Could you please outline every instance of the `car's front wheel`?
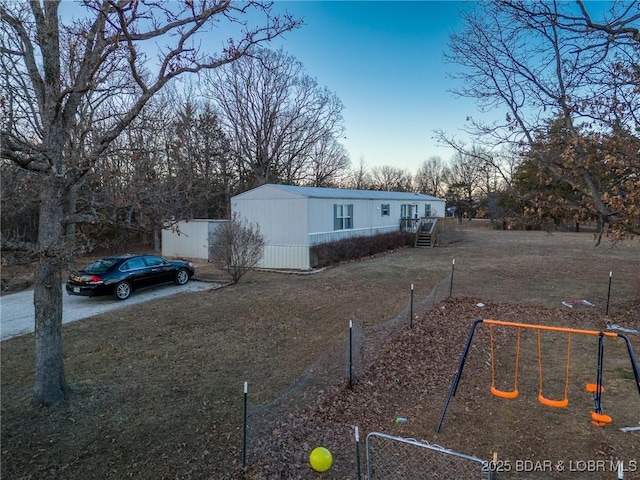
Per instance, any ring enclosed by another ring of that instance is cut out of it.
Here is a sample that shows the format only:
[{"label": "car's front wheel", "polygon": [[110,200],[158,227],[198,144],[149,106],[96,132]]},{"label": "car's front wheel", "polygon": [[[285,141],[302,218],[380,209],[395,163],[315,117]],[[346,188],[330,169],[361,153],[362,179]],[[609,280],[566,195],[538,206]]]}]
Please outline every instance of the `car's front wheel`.
[{"label": "car's front wheel", "polygon": [[128,282],[122,282],[118,283],[115,287],[114,292],[114,297],[118,300],[126,300],[130,296],[132,291],[131,286]]},{"label": "car's front wheel", "polygon": [[179,285],[183,285],[186,284],[189,280],[189,274],[187,270],[183,268],[180,268],[176,273],[175,279],[175,283]]}]

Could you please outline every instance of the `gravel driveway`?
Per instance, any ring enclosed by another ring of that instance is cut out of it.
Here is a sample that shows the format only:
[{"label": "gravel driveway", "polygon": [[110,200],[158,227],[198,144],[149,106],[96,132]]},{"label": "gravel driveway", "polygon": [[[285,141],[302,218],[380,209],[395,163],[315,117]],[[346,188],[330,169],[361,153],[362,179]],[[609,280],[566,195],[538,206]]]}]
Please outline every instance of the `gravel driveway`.
[{"label": "gravel driveway", "polygon": [[[135,293],[128,299],[124,301],[117,301],[111,296],[90,297],[74,296],[68,295],[63,289],[63,323],[71,322],[127,306],[181,293],[207,290],[217,288],[219,284],[192,280],[183,286],[171,285],[161,286]],[[34,331],[34,320],[33,289],[0,297],[0,340],[4,340]]]}]

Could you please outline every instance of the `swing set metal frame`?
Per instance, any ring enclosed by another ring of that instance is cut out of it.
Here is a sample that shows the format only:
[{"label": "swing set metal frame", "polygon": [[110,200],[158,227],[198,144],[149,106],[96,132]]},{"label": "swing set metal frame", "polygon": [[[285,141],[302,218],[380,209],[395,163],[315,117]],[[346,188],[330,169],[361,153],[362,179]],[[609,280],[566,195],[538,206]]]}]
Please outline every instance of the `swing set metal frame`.
[{"label": "swing set metal frame", "polygon": [[[489,319],[478,319],[473,323],[460,359],[437,426],[436,432],[440,432],[448,407],[457,390],[462,375],[463,369],[478,324],[487,324],[490,330],[491,366],[491,393],[499,398],[512,399],[518,397],[518,372],[521,329],[537,330],[539,382],[538,400],[541,404],[556,408],[565,408],[568,404],[569,369],[571,350],[571,336],[575,334],[598,336],[598,349],[596,379],[595,383],[586,384],[586,390],[593,394],[594,404],[594,410],[590,411],[592,424],[602,427],[612,422],[611,417],[603,413],[601,402],[601,397],[604,390],[602,383],[602,375],[604,355],[604,337],[624,339],[627,349],[638,392],[640,396],[640,371],[629,339],[621,333],[597,330],[589,330],[520,323]],[[564,398],[555,400],[544,397],[543,392],[542,351],[541,331],[559,332],[567,334],[567,351]],[[499,390],[495,386],[494,351],[493,330],[494,325],[517,328],[516,353],[516,361],[514,375],[514,388],[510,391]]]}]

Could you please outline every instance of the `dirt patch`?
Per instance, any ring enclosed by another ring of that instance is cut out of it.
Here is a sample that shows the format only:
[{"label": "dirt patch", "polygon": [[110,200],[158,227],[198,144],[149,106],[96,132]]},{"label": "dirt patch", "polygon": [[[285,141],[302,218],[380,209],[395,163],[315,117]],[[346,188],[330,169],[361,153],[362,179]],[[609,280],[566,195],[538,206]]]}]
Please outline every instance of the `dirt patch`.
[{"label": "dirt patch", "polygon": [[[622,434],[617,427],[638,424],[638,397],[620,348],[607,341],[604,406],[616,423],[600,430],[589,424],[590,399],[583,386],[595,373],[595,346],[576,338],[571,361],[570,407],[552,410],[537,403],[536,349],[531,338],[522,339],[521,396],[512,402],[490,396],[487,330],[479,331],[462,381],[438,436],[435,427],[472,320],[480,315],[512,320],[600,328],[606,320],[639,330],[636,311],[640,300],[640,247],[637,241],[594,248],[591,235],[479,230],[467,231],[464,242],[430,250],[406,249],[304,276],[252,271],[239,284],[211,292],[187,294],[131,307],[63,327],[66,375],[76,391],[61,408],[33,410],[30,405],[33,377],[33,334],[2,342],[2,478],[241,478],[243,383],[249,382],[248,478],[356,478],[352,425],[359,425],[363,435],[375,430],[431,441],[484,458],[498,452],[499,458],[512,461],[520,459],[583,460],[606,458],[639,458],[638,433]],[[545,394],[551,397],[563,394],[564,337],[545,338]],[[346,387],[349,320],[356,324],[359,350],[365,352],[353,390]],[[320,477],[307,464],[310,448],[323,443],[334,452],[335,465]],[[503,388],[509,387],[514,339],[504,332],[495,337],[501,342]],[[596,306],[572,310],[560,305],[565,299],[587,299]],[[410,286],[414,284],[414,329],[408,327]],[[604,318],[610,270],[613,274],[609,318]],[[450,288],[454,297],[430,309],[428,298],[448,297]],[[407,423],[391,423],[397,415],[408,418]],[[638,337],[632,337],[634,349],[640,351]]]}]

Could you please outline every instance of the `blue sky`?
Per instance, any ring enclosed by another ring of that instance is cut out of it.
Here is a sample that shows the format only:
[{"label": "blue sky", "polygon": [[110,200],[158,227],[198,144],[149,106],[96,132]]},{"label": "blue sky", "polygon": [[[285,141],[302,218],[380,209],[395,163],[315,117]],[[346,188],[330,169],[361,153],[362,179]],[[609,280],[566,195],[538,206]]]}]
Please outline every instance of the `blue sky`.
[{"label": "blue sky", "polygon": [[[308,74],[317,79],[318,84],[336,93],[344,105],[345,138],[341,141],[349,152],[354,168],[362,157],[368,167],[389,165],[416,172],[423,161],[432,156],[440,156],[444,161],[452,158],[453,150],[438,144],[434,138],[434,130],[440,129],[459,136],[468,116],[478,116],[473,100],[454,98],[449,91],[454,84],[447,74],[455,68],[443,61],[450,33],[461,28],[460,10],[472,8],[473,1],[451,1],[275,0],[275,13],[287,11],[305,22],[303,26],[264,46],[274,49],[282,48],[303,63]],[[74,17],[84,11],[76,2],[63,1],[61,11],[63,18]],[[215,31],[209,39],[213,48],[219,48],[217,43],[228,37]]]},{"label": "blue sky", "polygon": [[459,136],[467,116],[478,116],[473,100],[456,98],[449,92],[453,84],[447,74],[455,67],[442,61],[450,33],[461,28],[460,10],[471,8],[470,2],[443,1],[276,1],[276,10],[285,10],[304,19],[304,27],[287,34],[272,47],[280,46],[303,63],[309,75],[316,78],[319,84],[335,92],[344,104],[345,136],[343,142],[355,167],[362,156],[369,167],[388,165],[416,172],[423,161],[433,155],[447,160],[454,154],[452,150],[437,143],[432,132],[438,128]]}]

